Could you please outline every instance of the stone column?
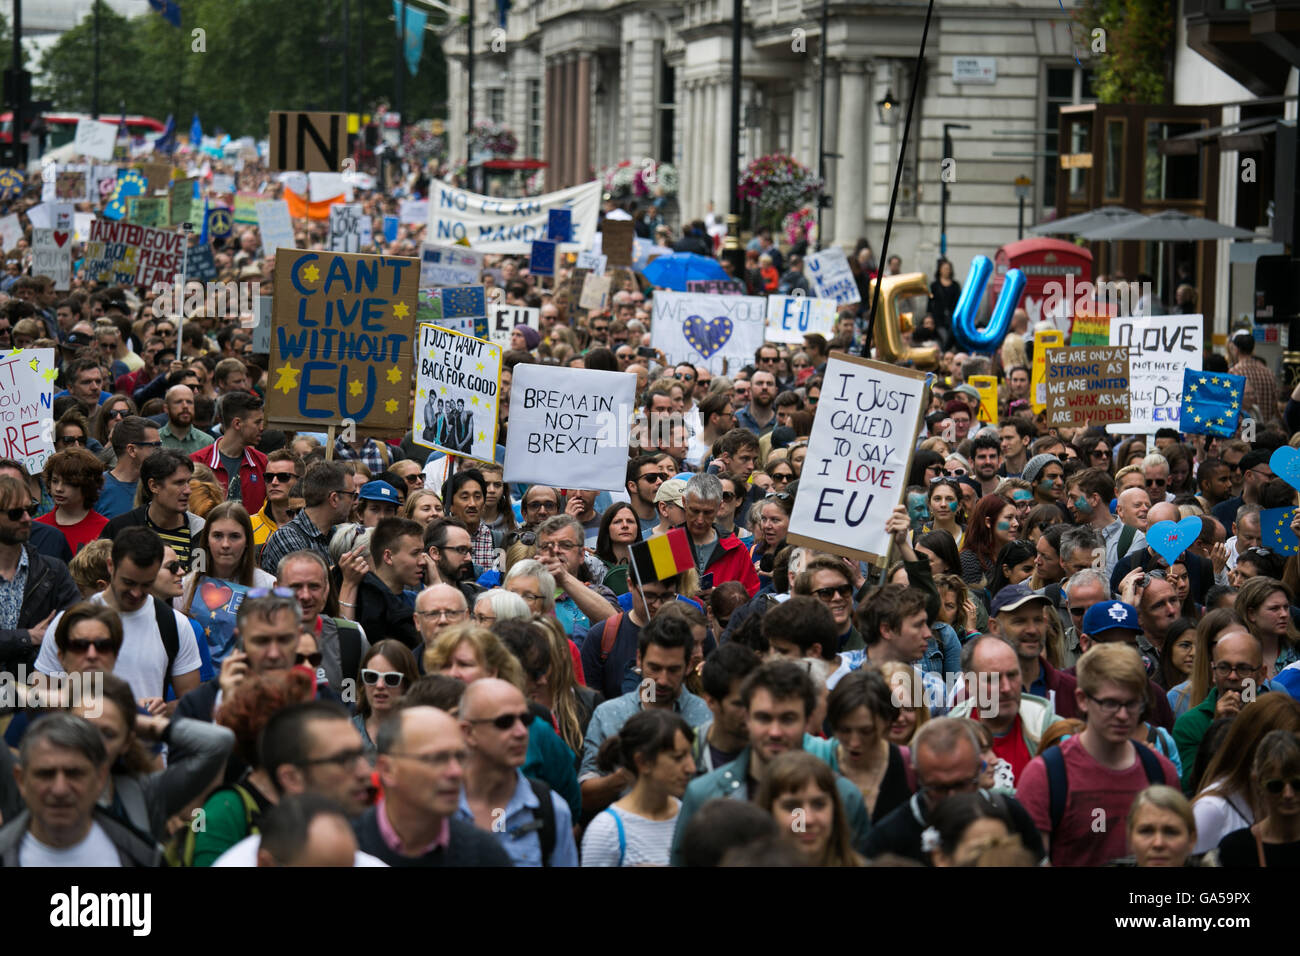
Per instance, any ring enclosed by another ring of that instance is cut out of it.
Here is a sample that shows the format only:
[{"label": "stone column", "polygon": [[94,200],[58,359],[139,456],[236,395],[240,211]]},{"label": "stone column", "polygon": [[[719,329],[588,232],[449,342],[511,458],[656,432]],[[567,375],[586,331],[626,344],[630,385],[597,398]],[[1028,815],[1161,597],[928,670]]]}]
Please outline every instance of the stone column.
[{"label": "stone column", "polygon": [[544,159],[547,163],[545,174],[546,191],[553,191],[558,181],[557,160],[557,144],[556,129],[558,120],[557,111],[558,92],[557,87],[556,67],[552,59],[544,60],[544,88],[543,99],[544,135]]},{"label": "stone column", "polygon": [[859,62],[843,62],[840,71],[839,119],[835,153],[842,154],[837,163],[835,204],[837,208],[834,242],[851,246],[865,228],[866,205],[867,127],[871,106],[867,95],[868,85],[864,65]]},{"label": "stone column", "polygon": [[576,103],[577,123],[575,148],[576,160],[574,182],[579,183],[587,181],[591,159],[591,112],[592,108],[591,87],[592,58],[590,53],[584,52],[579,54],[577,66],[577,94]]},{"label": "stone column", "polygon": [[713,146],[709,153],[711,163],[708,194],[704,196],[696,208],[690,211],[690,218],[703,218],[709,200],[713,200],[715,210],[725,215],[729,208],[735,185],[729,179],[731,127],[738,119],[731,116],[730,83],[714,82],[710,90],[714,100],[716,112],[712,128]]}]

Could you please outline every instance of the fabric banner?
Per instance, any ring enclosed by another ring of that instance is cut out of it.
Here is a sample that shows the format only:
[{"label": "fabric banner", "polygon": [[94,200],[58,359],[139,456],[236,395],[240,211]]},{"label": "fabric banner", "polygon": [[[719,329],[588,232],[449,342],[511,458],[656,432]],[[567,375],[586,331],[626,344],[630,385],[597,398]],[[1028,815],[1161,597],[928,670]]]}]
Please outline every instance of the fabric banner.
[{"label": "fabric banner", "polygon": [[419,344],[413,436],[417,445],[484,462],[495,462],[502,350],[498,345],[429,324],[421,324],[419,328]]},{"label": "fabric banner", "polygon": [[591,247],[597,224],[601,187],[598,181],[543,195],[514,199],[492,197],[473,193],[434,179],[430,184],[427,238],[432,242],[449,243],[464,239],[477,251],[500,254],[529,254],[533,240],[543,240],[546,236],[550,209],[567,208],[572,212],[573,242],[561,244],[561,252],[572,252]]}]

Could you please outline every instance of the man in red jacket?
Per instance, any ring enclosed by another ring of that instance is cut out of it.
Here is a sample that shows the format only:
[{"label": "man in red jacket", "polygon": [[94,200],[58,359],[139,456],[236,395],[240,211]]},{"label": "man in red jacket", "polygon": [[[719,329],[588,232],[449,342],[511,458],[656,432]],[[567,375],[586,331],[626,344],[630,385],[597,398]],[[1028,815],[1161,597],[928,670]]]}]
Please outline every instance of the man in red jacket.
[{"label": "man in red jacket", "polygon": [[227,500],[240,501],[250,515],[258,513],[265,503],[265,473],[268,461],[267,456],[254,447],[260,442],[265,422],[262,399],[255,394],[244,392],[228,392],[221,397],[220,410],[224,433],[215,443],[190,455],[191,460],[208,466],[214,473],[218,481],[227,491]]},{"label": "man in red jacket", "polygon": [[[759,579],[746,549],[734,534],[720,535],[713,525],[722,500],[723,488],[719,478],[711,474],[697,474],[690,478],[684,491],[683,504],[686,514],[686,527],[696,565],[701,575],[701,590],[697,599],[707,602],[711,588],[728,581],[739,581],[752,599],[760,589]],[[712,574],[712,582],[707,581]]]}]

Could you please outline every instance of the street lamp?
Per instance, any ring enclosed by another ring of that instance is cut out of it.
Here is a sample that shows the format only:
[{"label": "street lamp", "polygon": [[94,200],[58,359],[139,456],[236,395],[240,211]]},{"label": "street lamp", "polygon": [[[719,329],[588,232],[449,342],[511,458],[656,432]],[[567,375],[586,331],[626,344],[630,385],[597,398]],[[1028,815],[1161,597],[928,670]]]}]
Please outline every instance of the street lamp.
[{"label": "street lamp", "polygon": [[963,130],[970,130],[970,126],[966,124],[946,123],[943,126],[943,153],[941,167],[941,187],[940,256],[945,257],[947,252],[946,233],[946,212],[949,196],[946,162],[952,155],[953,150],[950,130],[958,129]]},{"label": "street lamp", "polygon": [[733,0],[732,7],[730,118],[730,147],[728,185],[730,192],[727,221],[727,238],[724,244],[723,257],[732,264],[734,279],[744,276],[744,249],[740,242],[740,222],[741,204],[738,192],[741,120],[741,86],[744,0]]},{"label": "street lamp", "polygon": [[876,103],[879,119],[882,124],[889,125],[894,125],[897,120],[898,101],[894,97],[892,93],[892,89],[887,89],[885,97]]}]

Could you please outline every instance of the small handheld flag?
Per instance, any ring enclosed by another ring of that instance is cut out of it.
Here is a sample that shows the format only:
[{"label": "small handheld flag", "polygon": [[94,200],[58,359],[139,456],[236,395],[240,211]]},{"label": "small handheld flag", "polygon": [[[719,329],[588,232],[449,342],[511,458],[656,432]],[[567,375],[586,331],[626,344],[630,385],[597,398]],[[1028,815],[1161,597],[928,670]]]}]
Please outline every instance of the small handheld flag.
[{"label": "small handheld flag", "polygon": [[658,582],[695,568],[694,559],[685,528],[675,528],[666,533],[631,545],[631,555],[634,569],[640,581],[648,580]]},{"label": "small handheld flag", "polygon": [[1300,554],[1300,540],[1292,530],[1291,525],[1298,509],[1292,507],[1268,509],[1260,512],[1261,539],[1263,544],[1278,553],[1286,555]]},{"label": "small handheld flag", "polygon": [[1236,433],[1240,420],[1245,381],[1244,377],[1222,373],[1213,373],[1186,369],[1184,373],[1180,426],[1181,432],[1207,434],[1223,437],[1231,437]]}]

